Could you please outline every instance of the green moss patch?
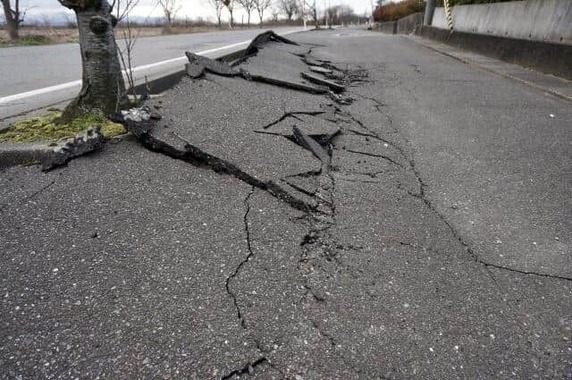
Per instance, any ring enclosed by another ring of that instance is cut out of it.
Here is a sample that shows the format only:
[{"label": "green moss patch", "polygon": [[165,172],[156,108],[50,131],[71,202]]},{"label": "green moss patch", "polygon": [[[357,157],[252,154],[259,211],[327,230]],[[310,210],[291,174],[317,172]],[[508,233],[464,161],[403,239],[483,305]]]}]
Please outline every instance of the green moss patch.
[{"label": "green moss patch", "polygon": [[7,129],[0,132],[0,142],[5,143],[56,142],[74,137],[92,127],[100,127],[103,135],[108,138],[120,135],[126,132],[124,127],[120,124],[114,123],[100,116],[92,114],[87,114],[81,117],[74,119],[68,123],[59,125],[55,121],[61,117],[61,110],[51,109],[46,115],[27,120],[21,121],[14,124]]}]

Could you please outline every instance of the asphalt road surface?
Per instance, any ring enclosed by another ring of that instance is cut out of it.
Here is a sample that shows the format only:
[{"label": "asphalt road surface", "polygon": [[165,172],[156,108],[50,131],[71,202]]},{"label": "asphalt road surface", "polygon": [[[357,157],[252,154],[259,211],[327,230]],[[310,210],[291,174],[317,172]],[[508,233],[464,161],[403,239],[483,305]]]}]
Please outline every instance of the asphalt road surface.
[{"label": "asphalt road surface", "polygon": [[[102,150],[71,161],[67,166],[43,174],[38,166],[0,169],[0,376],[7,378],[169,378],[192,379],[569,379],[572,375],[572,194],[570,102],[425,48],[418,39],[356,30],[324,31],[292,35],[302,46],[270,43],[239,66],[252,75],[222,76],[209,73],[198,79],[187,78],[147,105],[163,116],[152,124],[126,123],[134,135],[105,144]],[[346,85],[346,91],[338,95],[294,90],[314,85],[302,82],[300,72],[308,73],[311,66]]]}]

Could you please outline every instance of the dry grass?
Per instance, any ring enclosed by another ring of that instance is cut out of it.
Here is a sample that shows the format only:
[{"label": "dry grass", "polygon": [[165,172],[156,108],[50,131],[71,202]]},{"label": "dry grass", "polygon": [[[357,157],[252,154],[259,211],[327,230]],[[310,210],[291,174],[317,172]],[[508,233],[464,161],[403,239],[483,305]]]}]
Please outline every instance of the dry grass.
[{"label": "dry grass", "polygon": [[[0,46],[19,46],[40,45],[78,42],[78,32],[77,28],[42,26],[25,26],[20,29],[20,33],[21,41],[15,44],[10,42],[5,30],[0,29]],[[164,27],[157,26],[132,27],[132,31],[136,31],[138,37],[145,37],[158,36],[168,34],[185,34],[210,32],[220,30],[214,25],[203,25],[197,26],[192,25],[188,26],[173,26],[167,33]],[[118,39],[124,35],[121,26],[118,26],[115,34]],[[222,30],[229,30],[227,25],[223,25]],[[250,27],[253,28],[258,28],[257,24]]]}]

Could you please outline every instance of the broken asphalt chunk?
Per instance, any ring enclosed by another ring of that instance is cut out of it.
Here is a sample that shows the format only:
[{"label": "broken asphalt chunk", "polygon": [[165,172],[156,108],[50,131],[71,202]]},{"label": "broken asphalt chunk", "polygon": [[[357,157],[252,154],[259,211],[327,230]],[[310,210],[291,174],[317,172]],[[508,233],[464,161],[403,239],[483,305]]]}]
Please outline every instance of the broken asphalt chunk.
[{"label": "broken asphalt chunk", "polygon": [[333,92],[338,93],[345,91],[345,87],[334,82],[327,80],[321,78],[315,75],[307,73],[302,72],[301,75],[303,78],[313,83],[323,86],[325,86],[332,90]]},{"label": "broken asphalt chunk", "polygon": [[196,79],[202,77],[204,74],[205,70],[204,66],[201,65],[196,61],[192,62],[189,62],[186,66],[187,76],[188,74],[191,78]]},{"label": "broken asphalt chunk", "polygon": [[340,127],[334,122],[324,119],[319,116],[321,113],[314,115],[298,113],[293,113],[289,116],[270,126],[265,130],[256,132],[260,133],[275,134],[290,138],[294,138],[293,126],[297,127],[303,132],[317,141],[321,146],[327,143],[340,132]]},{"label": "broken asphalt chunk", "polygon": [[293,82],[289,81],[262,75],[248,74],[247,78],[253,81],[265,83],[282,87],[294,90],[302,91],[314,94],[324,94],[328,92],[327,87],[321,86],[311,86],[301,83]]},{"label": "broken asphalt chunk", "polygon": [[324,164],[329,165],[331,159],[327,151],[315,140],[300,130],[298,127],[294,126],[293,129],[294,136],[299,145],[303,147],[311,152]]},{"label": "broken asphalt chunk", "polygon": [[259,49],[265,44],[272,41],[279,42],[291,45],[298,45],[297,43],[281,36],[270,30],[269,31],[262,33],[255,37],[244,52],[244,56],[249,56],[258,53]]},{"label": "broken asphalt chunk", "polygon": [[323,67],[317,66],[309,66],[310,71],[323,74],[331,74],[334,72],[331,70]]},{"label": "broken asphalt chunk", "polygon": [[189,66],[196,66],[190,70],[194,73],[198,73],[199,67],[203,67],[205,71],[213,73],[218,75],[231,77],[234,76],[240,76],[242,75],[241,71],[237,70],[226,63],[195,54],[187,51],[185,54],[189,61]]}]

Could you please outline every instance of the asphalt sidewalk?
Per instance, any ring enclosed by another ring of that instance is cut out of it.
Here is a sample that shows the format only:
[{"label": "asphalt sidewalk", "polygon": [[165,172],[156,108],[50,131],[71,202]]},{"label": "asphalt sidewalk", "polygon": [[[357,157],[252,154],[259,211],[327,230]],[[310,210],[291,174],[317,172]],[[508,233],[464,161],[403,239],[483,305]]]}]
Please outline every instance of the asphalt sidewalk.
[{"label": "asphalt sidewalk", "polygon": [[[388,36],[357,30],[333,30],[291,35],[298,45],[272,40],[262,42],[250,57],[233,69],[207,68],[146,105],[162,119],[126,123],[133,135],[106,144],[101,151],[75,159],[60,169],[42,173],[38,166],[0,168],[0,284],[1,288],[0,371],[3,378],[174,378],[345,379],[570,378],[572,374],[572,270],[571,139],[569,102],[528,85],[485,72],[424,47],[410,37]],[[302,79],[300,73],[317,77],[318,83]]]}]

